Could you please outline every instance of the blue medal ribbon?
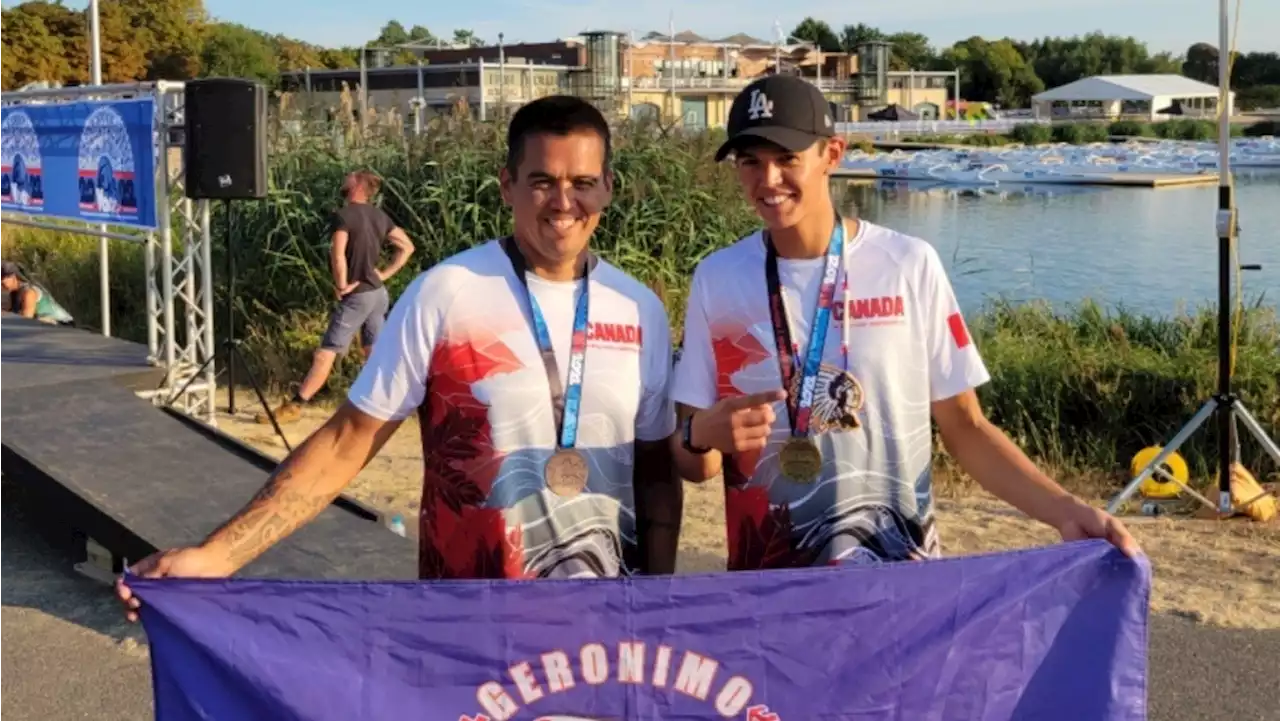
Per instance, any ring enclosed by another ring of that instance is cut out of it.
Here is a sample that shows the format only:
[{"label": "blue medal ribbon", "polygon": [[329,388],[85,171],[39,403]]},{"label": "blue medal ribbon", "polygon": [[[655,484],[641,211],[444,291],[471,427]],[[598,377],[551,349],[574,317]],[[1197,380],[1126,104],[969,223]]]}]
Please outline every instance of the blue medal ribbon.
[{"label": "blue medal ribbon", "polygon": [[[787,408],[793,437],[800,438],[808,435],[813,402],[831,316],[844,246],[844,228],[842,218],[837,214],[826,254],[822,280],[811,326],[807,352],[801,370],[798,398],[788,398]],[[784,299],[781,290],[776,249],[767,231],[764,238],[767,246],[766,273],[770,312],[782,382],[789,395],[796,367],[801,365],[792,338]]]},{"label": "blue medal ribbon", "polygon": [[511,262],[516,276],[524,290],[532,318],[534,333],[546,370],[558,435],[558,450],[575,448],[585,366],[585,355],[588,325],[589,274],[596,261],[594,255],[589,255],[584,278],[584,289],[578,300],[574,320],[566,388],[562,388],[554,348],[544,316],[533,294],[529,289],[526,274],[528,265],[511,237],[502,240],[502,245]]}]

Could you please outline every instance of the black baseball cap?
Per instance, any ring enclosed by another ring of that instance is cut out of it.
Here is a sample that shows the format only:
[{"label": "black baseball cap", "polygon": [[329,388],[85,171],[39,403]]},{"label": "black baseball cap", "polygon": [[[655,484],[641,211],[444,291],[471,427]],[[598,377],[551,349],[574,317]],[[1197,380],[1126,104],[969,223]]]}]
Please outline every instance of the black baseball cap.
[{"label": "black baseball cap", "polygon": [[783,75],[771,75],[752,82],[735,99],[730,109],[728,121],[728,139],[717,151],[715,160],[720,161],[747,141],[761,139],[777,145],[790,152],[800,152],[819,140],[836,136],[835,128],[828,101],[815,85],[797,76]]}]

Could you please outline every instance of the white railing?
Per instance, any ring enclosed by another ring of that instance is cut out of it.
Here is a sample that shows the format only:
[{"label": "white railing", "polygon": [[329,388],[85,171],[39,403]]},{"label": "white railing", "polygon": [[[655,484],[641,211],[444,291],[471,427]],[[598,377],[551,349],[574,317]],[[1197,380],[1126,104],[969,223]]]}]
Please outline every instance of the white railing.
[{"label": "white railing", "polygon": [[[708,76],[700,77],[671,78],[667,77],[649,77],[621,78],[622,87],[643,90],[670,90],[673,86],[677,90],[691,90],[695,89],[716,90],[729,88],[740,89],[759,78]],[[805,78],[825,91],[850,91],[854,89],[854,81],[849,79],[824,78],[820,80],[813,78]]]},{"label": "white railing", "polygon": [[1044,118],[1011,118],[968,121],[964,120],[929,120],[835,123],[838,134],[856,134],[869,135],[877,137],[886,135],[941,134],[959,134],[971,132],[1007,132],[1019,124],[1051,124],[1051,120]]}]

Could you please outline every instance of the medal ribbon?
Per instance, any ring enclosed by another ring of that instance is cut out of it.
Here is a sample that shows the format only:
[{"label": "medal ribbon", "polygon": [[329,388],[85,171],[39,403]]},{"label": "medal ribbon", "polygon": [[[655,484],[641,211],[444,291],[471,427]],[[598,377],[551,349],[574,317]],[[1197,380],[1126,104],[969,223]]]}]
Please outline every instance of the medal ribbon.
[{"label": "medal ribbon", "polygon": [[562,387],[553,345],[543,313],[529,288],[526,276],[527,264],[512,238],[503,238],[502,245],[525,292],[533,322],[533,328],[547,374],[558,437],[558,449],[569,449],[575,447],[584,375],[588,317],[589,273],[595,262],[594,256],[589,255],[584,280],[584,288],[577,304],[573,327],[566,389]]},{"label": "medal ribbon", "polygon": [[[826,340],[844,248],[844,226],[838,213],[826,254],[822,280],[811,326],[807,353],[803,364],[798,398],[788,398],[787,408],[793,437],[807,437],[815,389]],[[798,349],[792,340],[789,319],[781,290],[776,249],[766,230],[765,239],[767,248],[766,279],[769,297],[769,305],[777,356],[784,388],[789,390],[798,362]]]}]

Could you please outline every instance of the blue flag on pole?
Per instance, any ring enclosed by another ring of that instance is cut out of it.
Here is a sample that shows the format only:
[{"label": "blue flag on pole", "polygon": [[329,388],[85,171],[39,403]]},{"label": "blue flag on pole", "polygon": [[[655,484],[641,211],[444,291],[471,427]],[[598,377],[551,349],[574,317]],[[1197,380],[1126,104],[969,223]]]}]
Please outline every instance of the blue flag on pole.
[{"label": "blue flag on pole", "polygon": [[151,646],[157,721],[386,721],[403,719],[453,721],[538,721],[695,719],[891,721],[1004,721],[1138,721],[1146,717],[1146,641],[1150,570],[1145,560],[1132,561],[1101,541],[1092,541],[1024,551],[864,568],[840,567],[605,580],[393,582],[131,579]]}]

